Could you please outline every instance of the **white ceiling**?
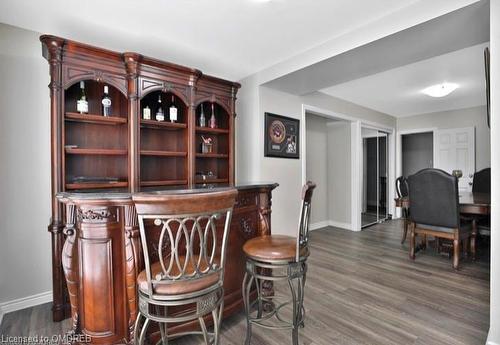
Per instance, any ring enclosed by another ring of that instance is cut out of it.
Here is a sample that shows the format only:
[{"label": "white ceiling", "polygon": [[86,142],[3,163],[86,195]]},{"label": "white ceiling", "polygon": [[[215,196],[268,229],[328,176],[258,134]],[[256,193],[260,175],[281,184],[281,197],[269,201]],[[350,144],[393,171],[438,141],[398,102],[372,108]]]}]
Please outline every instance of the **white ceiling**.
[{"label": "white ceiling", "polygon": [[[332,86],[420,61],[489,41],[489,2],[484,0],[469,5],[389,35],[307,66],[267,82],[265,86],[296,95],[303,95]],[[435,5],[437,0],[427,1],[428,5]]]},{"label": "white ceiling", "polygon": [[43,1],[23,0],[1,0],[0,5],[0,22],[44,33],[52,34],[119,51],[135,51],[149,56],[198,68],[207,73],[230,79],[237,80],[298,54],[416,2],[418,0],[379,0],[375,1],[357,0],[317,0],[313,1],[295,0],[274,0],[267,2],[252,0],[177,0],[160,1],[156,0],[78,0],[47,0]]},{"label": "white ceiling", "polygon": [[[487,44],[481,44],[404,66],[350,81],[320,90],[321,92],[391,115],[399,117],[471,107],[485,104],[485,85],[483,51]],[[450,82],[459,84],[459,88],[446,97],[438,98],[433,98],[421,93],[422,88],[445,82]]]}]

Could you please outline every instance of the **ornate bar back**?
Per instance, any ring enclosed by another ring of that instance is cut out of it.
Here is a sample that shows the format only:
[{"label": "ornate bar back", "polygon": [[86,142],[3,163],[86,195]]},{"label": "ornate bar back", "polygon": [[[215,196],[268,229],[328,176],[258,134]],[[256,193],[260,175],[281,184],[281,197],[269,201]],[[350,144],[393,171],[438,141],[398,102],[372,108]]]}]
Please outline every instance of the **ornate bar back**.
[{"label": "ornate bar back", "polygon": [[[139,314],[135,326],[135,344],[144,344],[149,324],[153,320],[159,324],[162,343],[166,345],[170,339],[187,334],[198,334],[203,336],[206,344],[218,344],[220,327],[222,317],[224,292],[223,285],[227,243],[233,208],[237,192],[234,188],[216,192],[153,194],[137,194],[132,197],[137,211],[145,265],[145,270],[140,273],[137,279],[139,300]],[[168,324],[197,320],[200,324],[201,331],[168,334]],[[209,332],[203,316],[212,314],[214,326],[213,332]],[[158,260],[151,263],[150,249],[156,245]],[[154,240],[150,239],[155,227],[160,233]],[[224,222],[223,233],[219,232],[221,222]]]},{"label": "ornate bar back", "polygon": [[[302,190],[302,204],[296,237],[279,235],[266,236],[252,239],[246,242],[243,248],[247,258],[246,271],[242,286],[242,290],[247,320],[247,332],[245,344],[250,345],[253,325],[274,329],[287,329],[292,330],[292,345],[298,345],[298,328],[304,325],[305,312],[303,305],[307,266],[306,261],[309,255],[308,241],[309,237],[309,223],[313,191],[316,186],[313,182],[307,181]],[[273,282],[282,281],[287,281],[291,294],[291,300],[288,296],[282,303],[277,295],[265,295],[263,287],[264,283],[269,281]],[[281,315],[291,303],[292,320],[288,321]],[[252,290],[254,284],[257,295],[255,300],[251,302]],[[269,321],[275,316],[275,324]]]}]

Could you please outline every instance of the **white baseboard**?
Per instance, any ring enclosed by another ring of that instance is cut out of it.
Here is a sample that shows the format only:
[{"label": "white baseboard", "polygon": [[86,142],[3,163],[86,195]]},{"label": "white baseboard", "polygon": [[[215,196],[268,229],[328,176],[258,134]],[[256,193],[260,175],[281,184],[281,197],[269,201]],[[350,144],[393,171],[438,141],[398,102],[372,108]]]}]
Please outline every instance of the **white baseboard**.
[{"label": "white baseboard", "polygon": [[491,333],[491,327],[490,330],[488,334],[487,340],[486,341],[486,345],[499,345],[498,343],[491,340],[490,339],[491,335],[492,331]]},{"label": "white baseboard", "polygon": [[27,308],[53,301],[52,300],[52,291],[49,291],[41,293],[1,303],[0,304],[0,325],[4,315],[11,312]]},{"label": "white baseboard", "polygon": [[322,222],[317,222],[309,225],[309,230],[315,230],[323,228],[329,226],[329,221],[320,221]]},{"label": "white baseboard", "polygon": [[330,226],[344,229],[348,230],[352,230],[352,226],[351,223],[338,222],[336,221],[330,220],[329,223]]},{"label": "white baseboard", "polygon": [[352,230],[352,225],[349,223],[338,222],[331,220],[327,220],[325,221],[324,221],[313,223],[309,225],[309,230],[315,230],[327,227],[329,226],[336,227],[349,230]]}]

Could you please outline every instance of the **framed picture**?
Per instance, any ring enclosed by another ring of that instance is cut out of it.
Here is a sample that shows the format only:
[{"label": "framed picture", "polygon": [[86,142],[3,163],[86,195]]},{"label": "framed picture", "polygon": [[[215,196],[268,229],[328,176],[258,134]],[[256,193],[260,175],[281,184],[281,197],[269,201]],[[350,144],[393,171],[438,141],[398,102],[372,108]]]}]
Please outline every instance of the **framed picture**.
[{"label": "framed picture", "polygon": [[300,140],[299,136],[300,132],[299,128],[300,120],[265,112],[265,126],[264,155],[267,157],[275,157],[299,159],[299,146]]}]

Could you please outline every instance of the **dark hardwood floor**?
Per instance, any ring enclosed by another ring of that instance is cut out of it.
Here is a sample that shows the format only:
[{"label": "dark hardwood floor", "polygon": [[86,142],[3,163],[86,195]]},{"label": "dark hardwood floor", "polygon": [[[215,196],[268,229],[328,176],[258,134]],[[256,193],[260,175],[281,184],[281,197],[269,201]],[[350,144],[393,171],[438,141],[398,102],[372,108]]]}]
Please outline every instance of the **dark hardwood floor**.
[{"label": "dark hardwood floor", "polygon": [[[400,345],[404,344],[435,345],[484,344],[489,327],[489,260],[486,248],[480,247],[480,259],[474,263],[466,259],[462,260],[460,272],[453,271],[450,259],[436,254],[432,248],[418,253],[416,261],[412,263],[408,258],[408,244],[400,245],[401,221],[391,221],[365,229],[357,233],[331,227],[311,232],[311,253],[307,280],[305,304],[307,312],[306,327],[300,331],[300,343],[306,345],[356,344],[363,345]],[[1,335],[49,335],[62,332],[69,328],[69,319],[62,323],[51,323],[50,304],[46,304],[5,315],[0,330]],[[243,315],[239,314],[223,322],[223,335],[221,344],[243,344],[246,326]],[[252,344],[265,345],[291,344],[291,336],[286,332],[255,328]],[[175,344],[190,345],[203,343],[197,338],[187,337],[171,343]]]}]

